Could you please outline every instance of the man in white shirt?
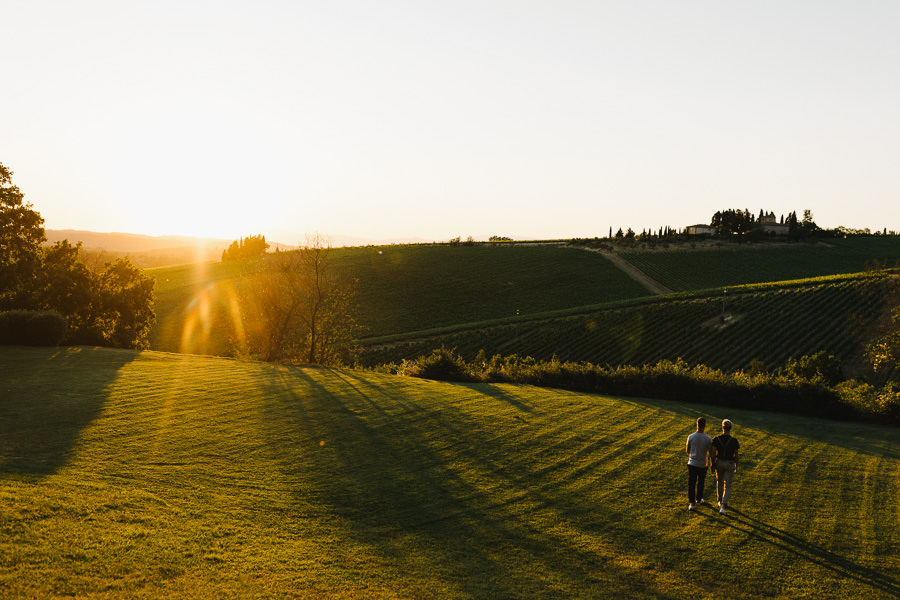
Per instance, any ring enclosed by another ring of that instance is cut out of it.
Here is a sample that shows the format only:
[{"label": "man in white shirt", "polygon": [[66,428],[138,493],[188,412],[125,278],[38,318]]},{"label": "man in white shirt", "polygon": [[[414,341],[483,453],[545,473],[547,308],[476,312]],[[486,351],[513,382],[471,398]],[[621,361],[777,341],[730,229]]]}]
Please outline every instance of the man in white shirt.
[{"label": "man in white shirt", "polygon": [[705,501],[703,496],[705,480],[708,466],[708,461],[712,440],[705,432],[706,421],[704,417],[699,417],[696,422],[697,430],[687,438],[686,447],[686,453],[689,457],[688,464],[688,489],[689,503],[688,510],[694,510],[696,504],[701,504]]}]

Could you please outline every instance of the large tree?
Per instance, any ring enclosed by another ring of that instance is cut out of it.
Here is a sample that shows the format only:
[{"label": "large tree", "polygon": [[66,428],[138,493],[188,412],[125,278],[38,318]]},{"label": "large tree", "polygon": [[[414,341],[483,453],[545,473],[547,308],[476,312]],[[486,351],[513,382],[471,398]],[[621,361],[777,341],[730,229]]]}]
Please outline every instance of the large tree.
[{"label": "large tree", "polygon": [[46,239],[41,216],[24,199],[24,195],[11,181],[12,172],[0,163],[0,309],[53,310],[66,317],[67,331],[64,343],[136,348],[145,347],[147,335],[155,317],[152,308],[152,296],[154,280],[135,267],[126,259],[120,259],[97,270],[90,270],[80,258],[80,243],[74,246],[64,240],[46,248],[42,246]]},{"label": "large tree", "polygon": [[346,360],[359,329],[355,319],[354,282],[337,272],[331,259],[330,249],[321,236],[314,236],[298,251],[276,253],[269,256],[247,280],[245,312],[247,319],[247,350],[269,361],[278,360],[319,364],[333,364]]},{"label": "large tree", "polygon": [[12,184],[12,172],[0,162],[0,308],[19,308],[23,306],[25,292],[40,264],[41,258],[41,244],[46,240],[42,216],[32,208],[31,204],[24,201],[24,195],[17,186]]}]

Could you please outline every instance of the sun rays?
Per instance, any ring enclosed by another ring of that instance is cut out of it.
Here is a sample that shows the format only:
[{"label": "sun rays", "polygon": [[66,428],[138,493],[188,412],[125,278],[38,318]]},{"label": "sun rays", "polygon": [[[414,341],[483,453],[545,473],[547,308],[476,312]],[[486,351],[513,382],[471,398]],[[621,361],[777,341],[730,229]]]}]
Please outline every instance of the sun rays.
[{"label": "sun rays", "polygon": [[[214,354],[214,345],[210,340],[216,335],[226,335],[237,353],[242,355],[248,346],[239,294],[234,282],[227,280],[208,283],[198,287],[185,309],[184,323],[180,337],[179,352],[189,354]],[[207,263],[197,263],[196,268],[196,281],[203,281],[203,274],[207,268]]]}]

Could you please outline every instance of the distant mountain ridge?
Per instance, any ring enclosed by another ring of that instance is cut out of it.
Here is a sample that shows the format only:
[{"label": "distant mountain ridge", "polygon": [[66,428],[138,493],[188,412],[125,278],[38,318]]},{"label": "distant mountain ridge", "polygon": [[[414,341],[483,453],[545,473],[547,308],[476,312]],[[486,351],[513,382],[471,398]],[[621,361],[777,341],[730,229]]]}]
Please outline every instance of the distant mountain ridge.
[{"label": "distant mountain ridge", "polygon": [[233,240],[184,236],[154,236],[115,232],[108,233],[78,230],[53,230],[47,229],[46,233],[48,244],[67,239],[72,245],[80,241],[85,249],[99,249],[115,253],[143,253],[157,251],[188,248],[198,248],[223,251]]},{"label": "distant mountain ridge", "polygon": [[[57,230],[47,229],[45,233],[50,244],[66,239],[73,244],[80,242],[86,250],[103,250],[110,253],[134,253],[145,254],[157,252],[188,249],[195,250],[202,250],[204,254],[219,254],[236,239],[191,237],[170,235],[158,236],[117,232],[109,233],[67,229]],[[333,247],[422,243],[427,241],[419,238],[411,238],[384,240],[377,240],[347,236],[324,236]],[[266,238],[272,252],[276,246],[282,250],[298,249],[300,242],[304,239],[302,235],[296,234],[294,243],[285,243]]]}]

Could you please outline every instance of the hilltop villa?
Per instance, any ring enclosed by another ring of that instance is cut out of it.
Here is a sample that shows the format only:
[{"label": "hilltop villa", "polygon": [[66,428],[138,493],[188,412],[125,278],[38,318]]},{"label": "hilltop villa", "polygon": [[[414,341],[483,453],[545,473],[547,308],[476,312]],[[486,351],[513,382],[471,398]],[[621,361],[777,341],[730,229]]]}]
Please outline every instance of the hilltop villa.
[{"label": "hilltop villa", "polygon": [[690,235],[714,235],[716,232],[715,228],[705,224],[698,224],[686,227],[686,233]]},{"label": "hilltop villa", "polygon": [[789,225],[782,223],[778,223],[775,213],[771,212],[767,214],[763,214],[760,219],[760,223],[763,229],[766,233],[773,233],[776,235],[788,235],[789,231]]}]

